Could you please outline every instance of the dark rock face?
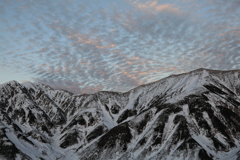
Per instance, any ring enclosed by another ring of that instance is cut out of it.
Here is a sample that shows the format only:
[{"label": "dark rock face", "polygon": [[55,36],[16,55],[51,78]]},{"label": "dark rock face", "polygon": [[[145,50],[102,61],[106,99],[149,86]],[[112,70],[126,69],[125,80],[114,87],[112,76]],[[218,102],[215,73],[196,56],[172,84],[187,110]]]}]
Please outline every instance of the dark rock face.
[{"label": "dark rock face", "polygon": [[186,160],[199,159],[203,160],[220,159],[225,159],[234,160],[239,158],[240,144],[240,71],[217,71],[200,69],[192,72],[180,75],[171,76],[156,82],[140,86],[125,93],[109,92],[100,92],[89,95],[75,95],[66,91],[60,90],[55,90],[48,86],[43,84],[20,84],[15,81],[4,84],[0,86],[0,159],[58,159],[62,160],[67,159],[117,159],[121,160],[130,159],[179,159]]},{"label": "dark rock face", "polygon": [[88,142],[90,142],[90,141],[95,139],[96,138],[100,136],[107,131],[106,130],[104,127],[105,126],[99,126],[95,128],[87,137]]},{"label": "dark rock face", "polygon": [[130,142],[132,138],[132,134],[131,136],[130,130],[127,123],[123,123],[123,124],[117,126],[112,129],[107,133],[101,137],[97,144],[99,148],[111,148],[116,147],[117,142],[124,148],[122,148],[125,152],[127,148],[127,144],[130,143]]},{"label": "dark rock face", "polygon": [[68,133],[61,138],[60,140],[64,139],[63,140],[62,143],[60,145],[61,148],[66,148],[73,145],[78,143],[78,139],[77,141],[78,136],[78,132],[76,131],[72,131],[74,132]]},{"label": "dark rock face", "polygon": [[8,139],[5,133],[6,132],[4,128],[3,127],[0,131],[0,155],[1,155],[7,159],[14,159],[14,155],[18,153],[19,152],[18,150],[13,143],[9,140]]},{"label": "dark rock face", "polygon": [[111,109],[112,114],[118,114],[120,109],[120,108],[121,107],[116,104],[112,106]]},{"label": "dark rock face", "polygon": [[116,121],[119,123],[123,122],[125,120],[129,117],[133,116],[137,114],[136,110],[130,110],[128,109],[126,110],[120,115],[118,120]]}]

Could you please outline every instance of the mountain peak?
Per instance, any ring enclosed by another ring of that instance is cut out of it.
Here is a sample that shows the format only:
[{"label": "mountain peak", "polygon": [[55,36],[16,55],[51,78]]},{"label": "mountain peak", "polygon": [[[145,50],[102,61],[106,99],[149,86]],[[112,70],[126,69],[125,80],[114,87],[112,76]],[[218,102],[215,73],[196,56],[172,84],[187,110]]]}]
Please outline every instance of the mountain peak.
[{"label": "mountain peak", "polygon": [[11,81],[9,81],[2,84],[0,85],[19,85],[21,83],[16,82],[18,81],[13,80]]}]

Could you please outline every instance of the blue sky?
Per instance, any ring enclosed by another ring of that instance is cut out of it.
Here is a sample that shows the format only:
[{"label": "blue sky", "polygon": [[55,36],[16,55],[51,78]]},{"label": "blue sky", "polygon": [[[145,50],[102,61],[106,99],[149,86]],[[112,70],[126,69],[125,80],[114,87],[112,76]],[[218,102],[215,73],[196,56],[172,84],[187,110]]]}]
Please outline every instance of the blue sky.
[{"label": "blue sky", "polygon": [[155,1],[133,0],[43,0],[0,0],[0,7],[0,84],[12,80],[16,80],[21,83],[26,81],[46,83],[57,89],[65,89],[75,93],[93,93],[100,90],[117,91],[126,91],[139,85],[155,81],[173,74],[178,74],[201,68],[223,70],[240,69],[240,0],[168,0]]}]

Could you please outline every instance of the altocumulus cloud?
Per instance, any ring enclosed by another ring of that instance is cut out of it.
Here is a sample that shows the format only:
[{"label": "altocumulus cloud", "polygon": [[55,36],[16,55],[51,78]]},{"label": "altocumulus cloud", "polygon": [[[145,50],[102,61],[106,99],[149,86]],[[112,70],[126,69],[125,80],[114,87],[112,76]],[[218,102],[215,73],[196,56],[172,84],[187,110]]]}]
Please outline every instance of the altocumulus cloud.
[{"label": "altocumulus cloud", "polygon": [[[202,67],[206,68],[223,70],[240,68],[240,9],[240,4],[238,0],[227,1],[223,0],[216,1],[212,0],[142,1],[134,1],[128,0],[120,1],[86,1],[68,0],[50,1],[44,0],[38,1],[18,0],[8,1],[2,0],[0,4],[1,14],[0,18],[1,22],[0,29],[2,30],[0,42],[2,46],[0,63],[1,67],[0,74],[6,76],[4,71],[9,70],[20,81],[42,82],[58,89],[65,89],[75,93],[92,93],[102,90],[125,91],[144,83],[148,83],[165,77],[169,75],[185,72]],[[13,77],[9,76],[9,81]]]}]

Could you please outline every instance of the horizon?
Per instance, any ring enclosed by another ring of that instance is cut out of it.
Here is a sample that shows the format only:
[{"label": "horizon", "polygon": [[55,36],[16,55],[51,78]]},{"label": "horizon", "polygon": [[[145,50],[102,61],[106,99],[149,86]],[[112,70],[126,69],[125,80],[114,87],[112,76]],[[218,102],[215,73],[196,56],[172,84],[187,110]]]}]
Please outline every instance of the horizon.
[{"label": "horizon", "polygon": [[31,83],[29,84],[34,84],[34,85],[39,83],[50,87],[51,88],[55,89],[56,90],[62,90],[70,93],[76,95],[88,95],[95,94],[99,92],[108,92],[121,93],[123,94],[142,86],[148,85],[165,79],[170,78],[173,76],[179,76],[184,74],[188,74],[192,72],[200,71],[204,70],[212,72],[225,72],[240,71],[240,69],[228,70],[215,70],[204,68],[197,68],[199,69],[191,70],[192,71],[177,74],[173,74],[166,77],[160,79],[153,82],[145,83],[129,89],[129,90],[120,92],[122,91],[110,90],[99,90],[95,92],[91,93],[75,93],[63,88],[57,88],[59,89],[54,88],[51,86],[50,85],[39,82],[32,82],[28,81],[24,82],[21,83],[15,80],[8,81],[4,83],[0,84],[0,86],[11,82],[16,82],[24,86],[26,85],[24,84]]},{"label": "horizon", "polygon": [[148,1],[140,0],[92,1],[62,0],[56,1],[4,0],[0,2],[1,36],[0,43],[1,47],[0,54],[0,85],[16,79],[20,83],[29,82],[33,83],[38,82],[48,85],[55,89],[62,89],[77,94],[89,94],[101,91],[113,91],[126,92],[141,85],[160,80],[174,74],[181,74],[201,68],[208,68],[214,70],[233,70],[240,69],[240,9],[240,2],[236,0],[225,1],[203,0],[176,0]]}]

